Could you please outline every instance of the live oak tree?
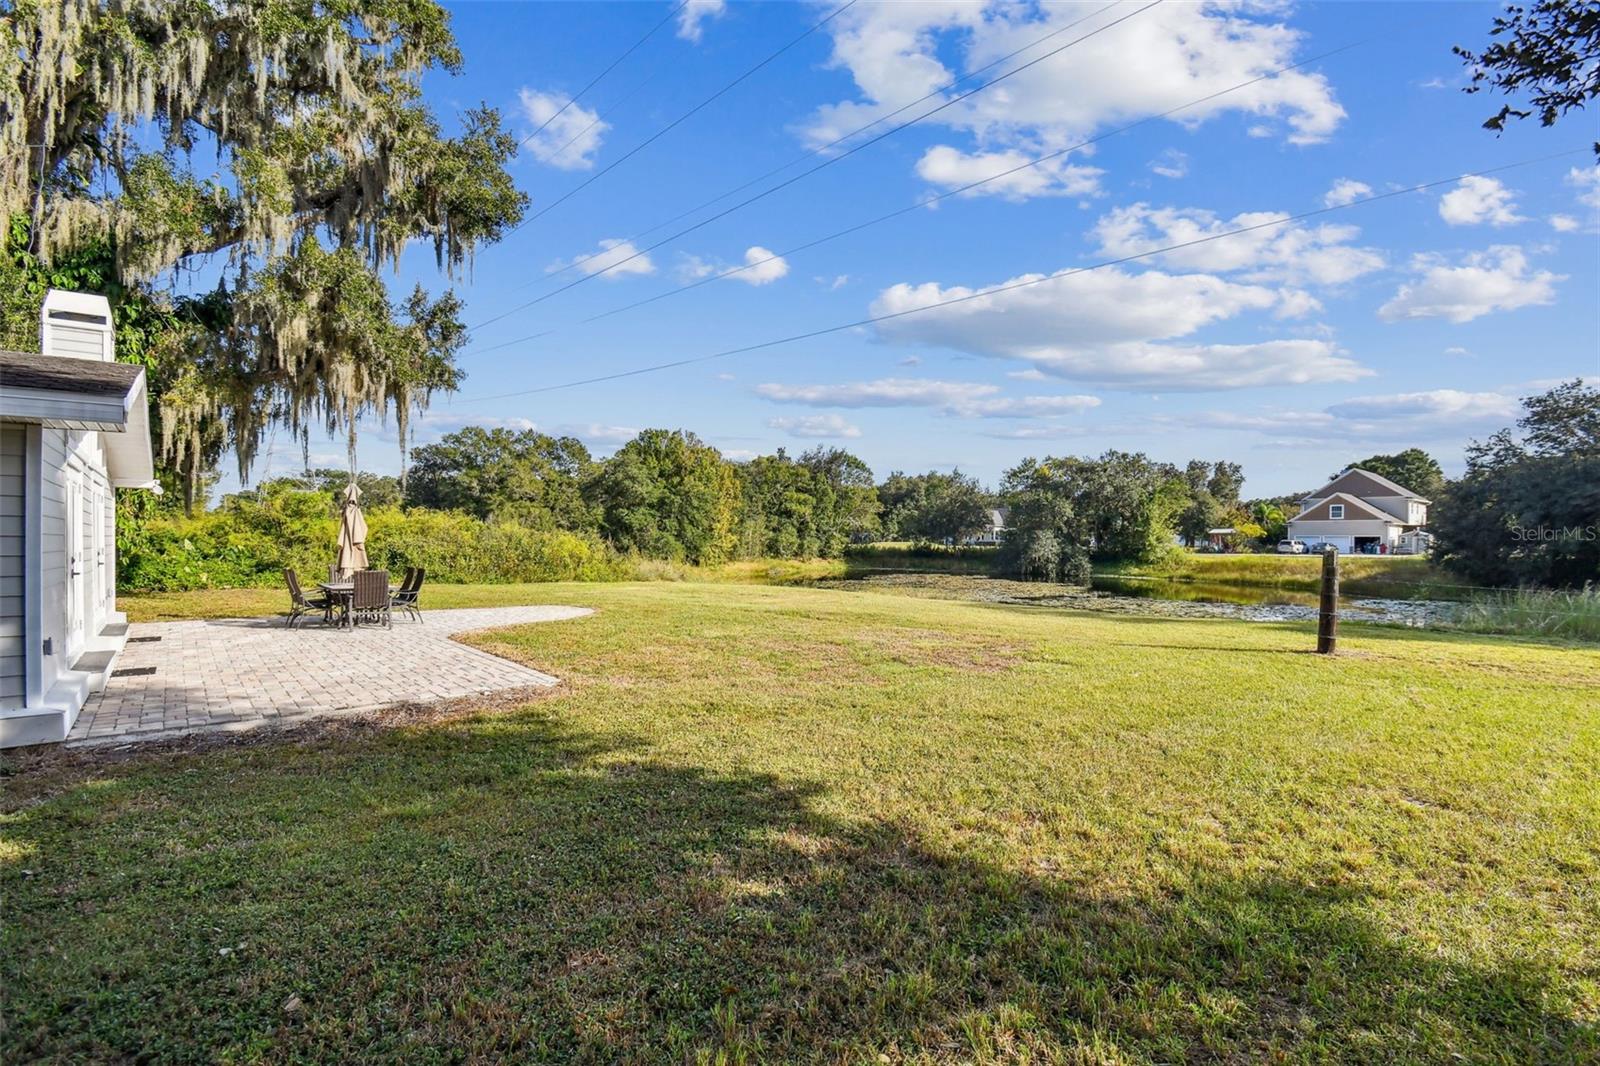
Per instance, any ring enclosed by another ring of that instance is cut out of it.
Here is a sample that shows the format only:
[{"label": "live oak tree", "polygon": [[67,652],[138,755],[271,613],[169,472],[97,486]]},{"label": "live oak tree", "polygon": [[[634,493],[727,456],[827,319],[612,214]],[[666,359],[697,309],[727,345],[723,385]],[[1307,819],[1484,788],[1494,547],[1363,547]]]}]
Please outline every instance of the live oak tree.
[{"label": "live oak tree", "polygon": [[[1582,109],[1600,94],[1600,0],[1540,0],[1528,6],[1511,5],[1494,18],[1490,33],[1494,41],[1480,52],[1459,46],[1453,49],[1473,71],[1466,92],[1476,93],[1492,87],[1510,96],[1527,96],[1528,108],[1506,104],[1484,122],[1485,128],[1502,132],[1510,118],[1523,119],[1537,116],[1542,126],[1550,127],[1570,111]],[[1600,140],[1592,146],[1600,159]]]},{"label": "live oak tree", "polygon": [[957,542],[988,527],[991,499],[976,479],[956,470],[949,473],[934,471],[919,475],[908,475],[895,470],[878,488],[884,535],[892,539],[901,538],[924,542]]},{"label": "live oak tree", "polygon": [[[1428,499],[1435,499],[1444,491],[1445,477],[1439,463],[1422,449],[1412,447],[1393,454],[1379,454],[1355,462],[1350,465],[1382,476]],[[1329,481],[1336,477],[1337,472],[1329,477]]]},{"label": "live oak tree", "polygon": [[[438,267],[453,275],[521,218],[527,202],[504,169],[517,146],[493,108],[468,109],[452,137],[421,99],[420,79],[428,70],[458,71],[461,60],[442,8],[426,0],[12,0],[0,3],[6,47],[0,51],[0,214],[22,220],[27,244],[8,255],[8,267],[46,272],[90,247],[105,251],[121,329],[127,303],[143,301],[167,314],[163,338],[145,349],[158,390],[163,456],[190,484],[232,444],[244,477],[274,425],[304,440],[311,425],[350,435],[362,415],[396,415],[403,443],[409,414],[458,381],[453,358],[465,338],[453,295],[431,299],[420,289],[397,305],[377,275],[415,242],[431,243]],[[156,284],[188,271],[217,279],[212,295],[195,299],[161,300]]]},{"label": "live oak tree", "polygon": [[648,429],[622,447],[607,461],[591,484],[591,499],[603,514],[602,530],[608,541],[620,550],[651,557],[711,566],[732,559],[737,544],[741,489],[736,469],[720,453],[690,432]]},{"label": "live oak tree", "polygon": [[1436,534],[1435,555],[1446,566],[1477,584],[1488,585],[1535,585],[1580,587],[1600,582],[1600,390],[1577,379],[1523,400],[1524,412],[1515,432],[1508,428],[1468,447],[1466,472],[1448,485],[1430,516],[1430,529]]},{"label": "live oak tree", "polygon": [[574,437],[555,437],[535,431],[470,426],[417,449],[405,495],[408,504],[446,510],[461,510],[481,518],[510,519],[533,528],[591,532],[598,522],[583,493],[598,470],[586,446]]}]

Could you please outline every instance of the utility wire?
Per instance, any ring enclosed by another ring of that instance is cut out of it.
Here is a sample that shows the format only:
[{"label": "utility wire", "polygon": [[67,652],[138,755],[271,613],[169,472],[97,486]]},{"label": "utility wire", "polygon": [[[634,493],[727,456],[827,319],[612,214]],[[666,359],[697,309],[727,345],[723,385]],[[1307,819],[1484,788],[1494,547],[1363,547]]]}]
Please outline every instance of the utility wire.
[{"label": "utility wire", "polygon": [[681,2],[608,66],[598,74],[576,94],[570,97],[562,106],[526,137],[520,144],[526,145],[594,87],[601,80],[644,44],[664,25],[680,12],[687,4],[688,0],[681,0]]},{"label": "utility wire", "polygon": [[[713,198],[626,238],[630,243],[710,207],[748,188],[825,152],[920,104],[935,98],[991,69],[1036,47],[1084,22],[1116,6],[1122,0],[1114,0],[1090,14],[1068,23],[1022,47],[1004,55],[902,106],[753,178]],[[595,252],[579,257],[547,276],[547,280],[568,272],[603,253]]]},{"label": "utility wire", "polygon": [[608,273],[663,246],[732,214],[851,156],[925,119],[1036,65],[1047,60],[1160,4],[1164,0],[1151,0],[1143,6],[1006,72],[987,82],[950,99],[916,117],[906,121],[808,169],[655,242],[593,274],[588,274],[471,327],[473,331],[552,298],[591,279]]},{"label": "utility wire", "polygon": [[623,104],[656,79],[663,69],[659,66],[642,80],[609,104],[604,111],[597,111],[593,119],[552,153],[553,157],[560,157],[573,144],[606,118],[621,108]]},{"label": "utility wire", "polygon": [[608,173],[777,59],[855,4],[858,0],[849,0],[815,24],[705,99],[604,167],[538,211],[507,231],[507,236],[548,213]]},{"label": "utility wire", "polygon": [[1225,238],[1285,225],[1458,182],[1466,178],[1485,176],[1591,151],[1588,146],[1434,180],[1357,199],[1345,204],[1323,207],[1100,262],[1046,276],[1010,283],[917,307],[706,354],[563,383],[498,394],[468,398],[458,402],[473,403],[545,393],[628,378],[772,348],[923,313],[1101,269],[1214,242]]},{"label": "utility wire", "polygon": [[[1151,122],[1160,120],[1301,67],[1318,62],[1366,43],[1357,41],[1258,76],[1154,115],[1149,116],[978,180],[917,201],[909,205],[864,221],[752,262],[746,263],[634,302],[580,319],[576,324],[585,324],[630,311],[799,253],[907,214],[1055,159]],[[484,354],[560,332],[561,326],[467,352],[468,356]]]}]

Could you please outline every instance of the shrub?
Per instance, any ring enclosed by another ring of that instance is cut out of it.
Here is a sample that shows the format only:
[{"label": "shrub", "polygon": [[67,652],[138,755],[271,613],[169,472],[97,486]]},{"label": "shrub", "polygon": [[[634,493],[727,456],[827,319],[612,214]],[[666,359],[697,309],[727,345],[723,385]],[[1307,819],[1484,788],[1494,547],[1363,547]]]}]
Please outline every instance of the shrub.
[{"label": "shrub", "polygon": [[[322,493],[277,490],[269,495],[245,494],[230,498],[222,508],[189,518],[169,517],[119,527],[119,586],[130,591],[178,591],[207,588],[269,586],[282,582],[281,569],[291,566],[310,578],[322,575],[334,559],[339,524]],[[626,573],[622,561],[596,538],[566,531],[532,529],[513,522],[488,522],[460,512],[387,508],[367,511],[369,564],[397,573],[409,566],[425,567],[434,581],[489,583],[615,580]]]}]

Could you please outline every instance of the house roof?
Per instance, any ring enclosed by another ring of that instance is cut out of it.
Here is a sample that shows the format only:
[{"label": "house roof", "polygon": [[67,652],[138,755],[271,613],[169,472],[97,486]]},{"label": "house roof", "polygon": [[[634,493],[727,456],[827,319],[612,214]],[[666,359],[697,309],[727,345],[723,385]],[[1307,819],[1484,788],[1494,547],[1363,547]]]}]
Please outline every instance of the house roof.
[{"label": "house roof", "polygon": [[1343,504],[1347,509],[1345,521],[1355,517],[1349,513],[1352,509],[1362,513],[1361,517],[1369,519],[1379,519],[1392,524],[1401,525],[1405,524],[1394,515],[1372,506],[1356,496],[1342,492],[1337,492],[1317,500],[1287,521],[1292,522],[1301,520],[1311,513],[1331,503]]},{"label": "house roof", "polygon": [[0,349],[0,389],[30,388],[104,396],[126,397],[143,371],[141,367],[131,364],[72,358]]},{"label": "house roof", "polygon": [[1344,471],[1320,489],[1306,496],[1303,500],[1324,499],[1337,492],[1348,490],[1365,496],[1392,495],[1427,503],[1431,501],[1380,475],[1361,468],[1352,467]]},{"label": "house roof", "polygon": [[100,433],[105,450],[107,471],[113,485],[120,487],[152,487],[155,479],[145,374],[141,366],[94,359],[0,350],[0,420],[38,424],[48,427]]}]

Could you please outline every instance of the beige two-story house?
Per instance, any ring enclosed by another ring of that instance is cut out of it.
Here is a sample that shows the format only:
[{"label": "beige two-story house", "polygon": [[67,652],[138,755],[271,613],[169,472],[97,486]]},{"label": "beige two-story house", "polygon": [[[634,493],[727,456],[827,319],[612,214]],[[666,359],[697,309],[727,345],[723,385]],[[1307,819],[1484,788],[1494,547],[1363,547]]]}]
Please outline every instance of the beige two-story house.
[{"label": "beige two-story house", "polygon": [[1288,523],[1288,537],[1305,542],[1313,551],[1331,545],[1343,553],[1372,551],[1395,552],[1417,552],[1423,550],[1428,507],[1431,501],[1375,473],[1352,467],[1318,490],[1299,501],[1301,509]]}]

